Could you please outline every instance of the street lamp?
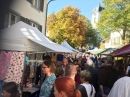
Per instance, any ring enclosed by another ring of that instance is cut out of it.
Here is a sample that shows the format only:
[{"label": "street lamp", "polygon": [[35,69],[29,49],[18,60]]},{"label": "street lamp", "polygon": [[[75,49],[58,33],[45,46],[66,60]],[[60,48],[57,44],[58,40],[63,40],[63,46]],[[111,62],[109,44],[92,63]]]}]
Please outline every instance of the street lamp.
[{"label": "street lamp", "polygon": [[45,37],[46,35],[46,30],[47,18],[48,6],[51,1],[56,1],[54,0],[50,0],[47,4],[46,9],[46,13],[45,26]]}]

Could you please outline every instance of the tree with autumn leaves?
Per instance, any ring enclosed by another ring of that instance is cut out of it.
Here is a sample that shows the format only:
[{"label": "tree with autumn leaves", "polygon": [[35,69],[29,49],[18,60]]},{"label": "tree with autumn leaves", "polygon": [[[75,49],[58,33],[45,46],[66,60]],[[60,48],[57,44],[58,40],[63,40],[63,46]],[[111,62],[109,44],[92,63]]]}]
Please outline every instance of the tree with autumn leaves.
[{"label": "tree with autumn leaves", "polygon": [[[128,43],[130,43],[130,0],[103,0],[103,4],[105,9],[101,12],[101,14],[99,22],[97,23],[98,29],[102,37],[103,39],[104,37],[104,39],[109,37],[111,32],[115,32],[115,31],[120,33],[122,38],[123,42],[124,45]],[[122,29],[123,33],[122,35],[121,31]]]},{"label": "tree with autumn leaves", "polygon": [[84,16],[80,14],[80,10],[78,8],[70,7],[72,6],[68,6],[64,8],[60,11],[55,14],[55,13],[50,14],[47,19],[47,30],[49,33],[49,38],[60,44],[62,42],[65,40],[67,40],[67,41],[71,46],[76,47],[80,46],[81,47],[86,46],[88,44],[93,44],[95,43],[97,45],[95,42],[97,41],[94,33],[96,32],[92,29],[92,27],[90,21]]}]

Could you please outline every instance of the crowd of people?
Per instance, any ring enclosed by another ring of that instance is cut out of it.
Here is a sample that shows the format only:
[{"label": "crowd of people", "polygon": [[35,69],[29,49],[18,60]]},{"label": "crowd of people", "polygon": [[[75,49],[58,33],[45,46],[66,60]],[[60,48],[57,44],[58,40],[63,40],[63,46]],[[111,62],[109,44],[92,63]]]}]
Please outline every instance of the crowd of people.
[{"label": "crowd of people", "polygon": [[[130,72],[129,70],[127,76],[126,74],[123,66],[123,62],[122,60],[118,61],[114,61],[113,57],[112,56],[108,56],[104,58],[93,57],[87,54],[83,56],[75,59],[69,58],[64,57],[62,61],[62,65],[58,65],[50,59],[45,60],[42,65],[42,70],[43,72],[46,76],[41,86],[39,96],[42,97],[129,97],[130,95]],[[17,90],[16,85],[13,83],[15,87],[15,92],[13,92],[6,87],[7,84],[10,85],[11,83],[11,82],[6,84],[2,87],[3,91],[2,93],[3,97],[19,97]],[[7,93],[8,93],[7,96],[3,96]],[[13,94],[15,93],[16,95]]]},{"label": "crowd of people", "polygon": [[[129,91],[130,87],[129,80],[130,80],[129,75],[127,75],[126,76],[125,71],[123,68],[123,63],[121,60],[117,61],[114,60],[112,56],[108,56],[104,58],[100,59],[102,58],[93,57],[87,54],[87,55],[77,58],[77,59],[63,58],[62,65],[56,65],[55,64],[56,68],[53,67],[54,65],[49,66],[44,63],[43,64],[43,69],[42,69],[45,74],[48,75],[47,72],[51,75],[50,76],[46,76],[46,78],[44,82],[43,81],[43,85],[47,82],[46,84],[48,87],[41,88],[40,95],[40,97],[128,97],[129,94],[126,92],[115,92],[118,87],[119,91],[121,89],[120,85],[122,84],[127,90],[125,91]],[[126,80],[122,83],[121,81],[118,80]],[[52,72],[52,68],[54,71],[56,72]],[[48,60],[47,60],[45,61],[52,62]],[[127,88],[125,85],[128,84]]]}]

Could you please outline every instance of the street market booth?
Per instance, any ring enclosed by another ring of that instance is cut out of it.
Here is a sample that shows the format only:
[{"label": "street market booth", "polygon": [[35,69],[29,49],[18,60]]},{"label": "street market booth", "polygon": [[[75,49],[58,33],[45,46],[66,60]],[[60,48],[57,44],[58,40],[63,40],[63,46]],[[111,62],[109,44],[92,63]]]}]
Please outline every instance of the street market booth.
[{"label": "street market booth", "polygon": [[129,56],[130,54],[130,44],[129,44],[127,45],[126,45],[118,49],[111,53],[111,55],[116,56]]},{"label": "street market booth", "polygon": [[77,56],[80,52],[72,47],[72,46],[69,45],[65,39],[61,44],[63,46],[73,51],[74,52],[76,53],[69,54],[66,56],[72,56],[75,60]]},{"label": "street market booth", "polygon": [[123,65],[125,72],[126,70],[126,75],[130,69],[130,44],[129,44],[127,45],[126,45],[118,49],[111,53],[111,55],[115,57],[117,61],[118,60],[122,59],[123,61],[124,67]]},{"label": "street market booth", "polygon": [[115,48],[108,48],[104,50],[101,52],[97,54],[101,55],[107,55],[114,51],[115,50],[117,49]]},{"label": "street market booth", "polygon": [[87,51],[90,52],[92,54],[96,55],[101,52],[105,50],[102,49],[95,49]]},{"label": "street market booth", "polygon": [[79,51],[75,49],[68,44],[66,40],[63,40],[65,41],[61,43],[61,45],[75,52],[79,52]]},{"label": "street market booth", "polygon": [[[28,24],[25,23],[20,21],[20,22],[17,23],[8,28],[1,30],[0,43],[0,91],[2,86],[5,82],[9,82],[13,81],[17,83],[20,87],[21,93],[23,90],[23,82],[26,65],[25,65],[26,63],[25,62],[27,53],[34,52],[67,52],[72,53],[74,52],[58,44],[52,42],[48,42],[47,38],[36,28],[28,25]],[[30,65],[34,67],[36,66],[34,65]],[[30,75],[32,77],[33,75],[34,74]],[[26,97],[25,95],[24,97]]]}]

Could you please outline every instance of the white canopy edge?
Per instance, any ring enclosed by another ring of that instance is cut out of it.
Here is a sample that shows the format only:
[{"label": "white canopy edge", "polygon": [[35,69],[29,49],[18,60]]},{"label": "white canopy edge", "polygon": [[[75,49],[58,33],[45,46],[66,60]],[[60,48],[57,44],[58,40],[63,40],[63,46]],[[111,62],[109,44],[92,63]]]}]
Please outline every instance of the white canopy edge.
[{"label": "white canopy edge", "polygon": [[66,52],[73,53],[73,51],[62,46],[53,42],[50,40],[45,36],[36,28],[29,25],[21,21],[15,24],[10,27],[6,28],[2,30],[1,30],[0,34],[1,32],[0,41],[0,48],[1,50],[5,50],[22,51],[29,51],[46,52]]}]

